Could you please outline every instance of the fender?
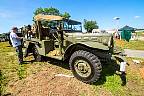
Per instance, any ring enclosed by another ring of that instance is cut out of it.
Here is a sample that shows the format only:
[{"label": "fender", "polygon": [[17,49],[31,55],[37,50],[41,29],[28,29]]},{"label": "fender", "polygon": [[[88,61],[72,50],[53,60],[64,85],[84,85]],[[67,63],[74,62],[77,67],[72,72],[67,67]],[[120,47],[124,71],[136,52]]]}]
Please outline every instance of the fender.
[{"label": "fender", "polygon": [[71,54],[72,54],[74,49],[75,49],[78,44],[72,44],[70,45],[66,48],[64,56],[64,60],[68,59]]},{"label": "fender", "polygon": [[74,51],[81,50],[87,50],[91,51],[92,49],[96,50],[94,49],[99,50],[104,50],[102,49],[98,49],[97,47],[93,48],[93,47],[86,44],[87,43],[82,44],[84,43],[75,43],[77,44],[72,44],[68,46],[70,47],[67,47],[66,51],[65,49],[64,60],[69,58]]},{"label": "fender", "polygon": [[87,46],[91,48],[94,48],[104,50],[109,50],[109,47],[108,46],[98,42],[92,42],[86,41],[88,42],[77,42],[83,45]]}]

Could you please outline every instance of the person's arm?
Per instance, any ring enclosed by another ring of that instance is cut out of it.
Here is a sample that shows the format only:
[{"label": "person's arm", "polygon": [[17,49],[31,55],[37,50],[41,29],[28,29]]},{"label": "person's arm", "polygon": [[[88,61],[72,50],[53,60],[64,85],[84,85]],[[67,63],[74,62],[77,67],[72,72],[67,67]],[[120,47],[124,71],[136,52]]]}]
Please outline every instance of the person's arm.
[{"label": "person's arm", "polygon": [[23,39],[23,37],[18,37],[18,36],[15,38],[19,39]]},{"label": "person's arm", "polygon": [[13,34],[13,36],[12,37],[17,39],[21,39],[23,38],[16,35],[18,34]]}]

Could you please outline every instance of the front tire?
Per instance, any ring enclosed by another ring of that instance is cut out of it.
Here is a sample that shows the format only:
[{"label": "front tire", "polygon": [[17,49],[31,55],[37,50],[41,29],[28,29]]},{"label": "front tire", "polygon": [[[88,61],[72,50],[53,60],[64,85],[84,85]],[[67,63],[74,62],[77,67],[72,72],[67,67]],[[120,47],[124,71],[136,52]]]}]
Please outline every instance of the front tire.
[{"label": "front tire", "polygon": [[74,52],[70,58],[69,65],[70,63],[70,67],[74,75],[77,79],[86,83],[91,83],[95,82],[99,79],[102,69],[100,61],[97,56],[89,52],[81,50]]}]

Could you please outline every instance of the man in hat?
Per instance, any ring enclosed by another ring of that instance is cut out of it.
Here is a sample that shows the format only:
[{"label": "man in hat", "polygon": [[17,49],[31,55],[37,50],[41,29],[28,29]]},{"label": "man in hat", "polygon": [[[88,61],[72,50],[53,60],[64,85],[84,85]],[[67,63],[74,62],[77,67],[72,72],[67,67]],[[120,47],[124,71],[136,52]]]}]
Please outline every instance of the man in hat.
[{"label": "man in hat", "polygon": [[18,54],[19,64],[22,64],[23,62],[23,58],[22,45],[21,43],[22,37],[18,37],[16,33],[18,32],[18,28],[17,27],[13,27],[11,33],[10,34],[10,38],[12,45],[12,46],[16,48],[17,56]]}]

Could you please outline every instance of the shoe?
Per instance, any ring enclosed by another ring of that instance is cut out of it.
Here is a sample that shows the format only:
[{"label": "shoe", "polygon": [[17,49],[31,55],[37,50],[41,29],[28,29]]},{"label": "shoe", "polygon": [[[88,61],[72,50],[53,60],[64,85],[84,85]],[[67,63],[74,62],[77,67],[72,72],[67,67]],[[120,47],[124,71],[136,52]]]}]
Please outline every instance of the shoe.
[{"label": "shoe", "polygon": [[27,56],[24,56],[25,59]]},{"label": "shoe", "polygon": [[19,65],[22,65],[23,63],[24,62],[20,62]]}]

